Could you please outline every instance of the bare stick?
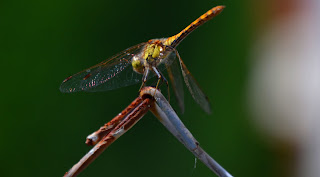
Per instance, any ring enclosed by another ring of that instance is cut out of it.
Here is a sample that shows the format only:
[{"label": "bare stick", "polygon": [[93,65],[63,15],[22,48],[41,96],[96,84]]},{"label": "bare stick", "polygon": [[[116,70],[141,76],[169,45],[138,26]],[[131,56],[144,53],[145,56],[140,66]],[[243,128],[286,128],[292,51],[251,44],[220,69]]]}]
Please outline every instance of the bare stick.
[{"label": "bare stick", "polygon": [[[200,160],[210,169],[220,177],[233,177],[221,166],[200,147],[197,141],[190,132],[184,125],[179,118],[163,95],[157,89],[150,87],[146,87],[141,90],[140,96],[134,101],[123,111],[117,116],[104,126],[106,130],[100,131],[99,129],[94,136],[96,142],[100,137],[101,141],[97,144],[76,164],[63,176],[68,177],[72,177],[76,176],[83,170],[101,154],[106,148],[127,131],[144,116],[146,112],[150,109],[152,112],[169,131],[188,149]],[[101,140],[102,136],[107,130],[108,132]],[[90,141],[94,142],[93,140]]]}]

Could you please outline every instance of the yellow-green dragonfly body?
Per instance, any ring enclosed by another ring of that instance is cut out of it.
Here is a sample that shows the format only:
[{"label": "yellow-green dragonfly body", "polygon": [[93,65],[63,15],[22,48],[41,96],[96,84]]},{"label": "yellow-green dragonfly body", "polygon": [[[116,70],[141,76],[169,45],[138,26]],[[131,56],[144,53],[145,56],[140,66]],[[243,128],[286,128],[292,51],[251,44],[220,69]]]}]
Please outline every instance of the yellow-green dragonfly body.
[{"label": "yellow-green dragonfly body", "polygon": [[175,94],[176,94],[180,108],[184,111],[183,90],[182,80],[177,68],[179,66],[174,59],[177,55],[180,64],[183,77],[186,84],[192,96],[195,100],[206,112],[210,113],[211,111],[209,101],[183,62],[176,48],[179,43],[189,34],[195,29],[212,18],[220,13],[224,8],[224,6],[216,6],[208,11],[193,22],[179,33],[169,38],[153,39],[143,43],[138,44],[121,52],[114,56],[96,65],[71,76],[70,76],[63,81],[60,87],[60,91],[70,93],[70,92],[85,91],[89,92],[110,90],[142,82],[142,88],[152,72],[158,77],[158,81],[163,80],[167,83],[161,72],[162,70],[167,69],[169,77],[172,82]]}]

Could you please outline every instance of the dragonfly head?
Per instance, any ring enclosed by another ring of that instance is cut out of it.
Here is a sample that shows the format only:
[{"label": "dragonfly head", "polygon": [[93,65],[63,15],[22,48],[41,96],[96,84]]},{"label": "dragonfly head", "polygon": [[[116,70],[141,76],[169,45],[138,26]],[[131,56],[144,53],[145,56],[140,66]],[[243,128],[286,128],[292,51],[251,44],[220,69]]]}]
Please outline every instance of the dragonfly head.
[{"label": "dragonfly head", "polygon": [[141,58],[142,57],[134,56],[132,59],[132,64],[131,62],[134,71],[141,74],[145,72],[144,71],[145,67],[144,62]]}]

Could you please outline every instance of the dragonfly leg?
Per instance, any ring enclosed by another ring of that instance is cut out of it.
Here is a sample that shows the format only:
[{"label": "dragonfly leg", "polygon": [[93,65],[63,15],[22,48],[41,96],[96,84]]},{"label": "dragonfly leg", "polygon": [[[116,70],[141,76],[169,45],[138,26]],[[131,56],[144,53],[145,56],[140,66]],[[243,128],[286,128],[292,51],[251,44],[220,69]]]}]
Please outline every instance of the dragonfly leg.
[{"label": "dragonfly leg", "polygon": [[170,100],[170,94],[169,85],[167,80],[163,75],[156,67],[152,67],[152,68],[154,72],[157,76],[158,77],[158,81],[156,87],[158,89],[160,82],[161,81],[165,82],[167,87],[168,93],[168,100]]},{"label": "dragonfly leg", "polygon": [[149,69],[146,68],[144,72],[142,80],[142,84],[139,90],[140,93],[141,90],[144,86],[148,78],[149,73]]}]

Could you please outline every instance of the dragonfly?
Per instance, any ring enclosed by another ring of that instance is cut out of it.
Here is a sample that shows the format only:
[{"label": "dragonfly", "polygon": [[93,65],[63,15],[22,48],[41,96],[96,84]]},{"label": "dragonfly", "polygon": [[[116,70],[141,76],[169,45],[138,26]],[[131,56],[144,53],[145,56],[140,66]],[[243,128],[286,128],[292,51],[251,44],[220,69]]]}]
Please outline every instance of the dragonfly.
[{"label": "dragonfly", "polygon": [[[144,87],[147,80],[155,76],[158,78],[156,88],[158,88],[160,81],[164,81],[169,88],[167,79],[163,76],[162,71],[166,69],[170,79],[174,93],[177,99],[178,105],[183,113],[184,111],[184,101],[183,84],[180,72],[179,65],[180,63],[181,72],[186,85],[193,98],[206,113],[211,113],[211,109],[209,101],[207,97],[199,86],[197,82],[185,65],[176,48],[180,43],[184,39],[193,31],[200,26],[222,12],[225,6],[216,6],[206,12],[177,34],[167,38],[152,39],[146,42],[141,43],[126,49],[123,51],[91,67],[66,78],[62,83],[60,87],[60,92],[69,93],[81,91],[90,92],[104,91],[111,90],[139,83],[141,83],[140,91]],[[178,61],[174,59],[178,57]]]}]

